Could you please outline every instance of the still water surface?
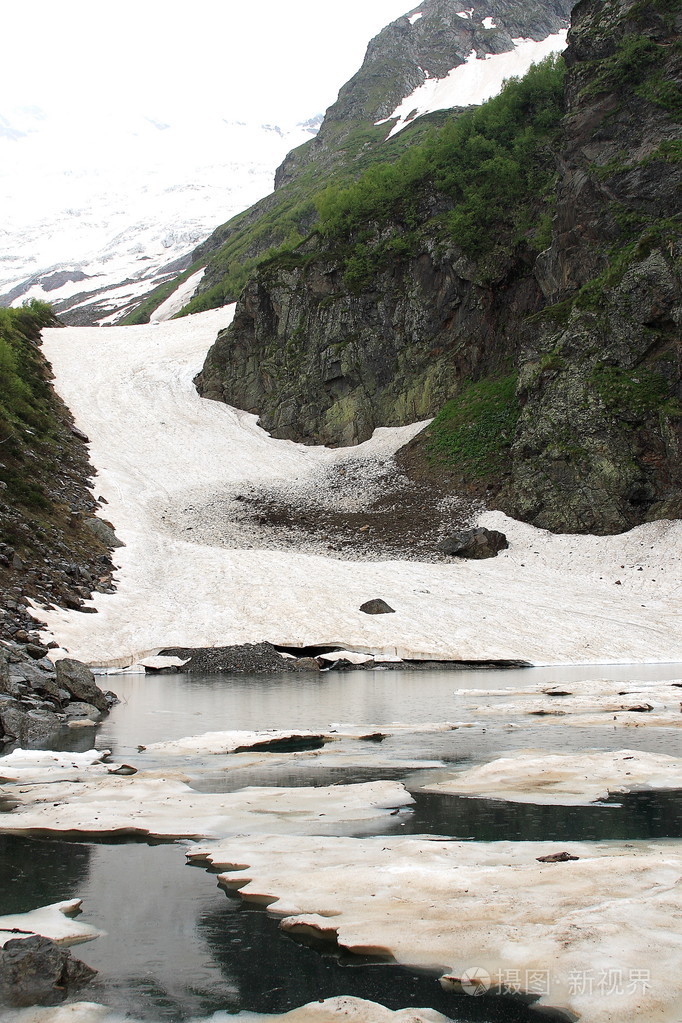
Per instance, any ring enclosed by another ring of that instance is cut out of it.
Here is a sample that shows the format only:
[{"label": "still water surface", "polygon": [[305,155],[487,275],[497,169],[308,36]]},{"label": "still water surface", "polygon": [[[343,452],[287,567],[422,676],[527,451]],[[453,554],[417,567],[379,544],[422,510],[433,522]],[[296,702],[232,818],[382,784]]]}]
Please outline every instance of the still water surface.
[{"label": "still water surface", "polygon": [[[493,998],[475,999],[444,993],[433,975],[419,975],[388,964],[349,962],[300,946],[277,930],[277,920],[224,894],[208,871],[185,864],[183,843],[69,842],[0,835],[0,913],[19,912],[72,897],[84,899],[84,920],[106,931],[106,936],[78,947],[75,954],[100,971],[98,982],[86,995],[139,1019],[178,1021],[209,1015],[218,1010],[280,1012],[319,998],[345,993],[372,999],[391,1007],[432,1006],[454,1019],[509,1023],[537,1017],[523,1003]],[[682,678],[682,665],[534,669],[505,671],[358,672],[272,677],[114,676],[107,680],[123,700],[98,731],[71,732],[62,748],[111,748],[117,758],[152,766],[137,746],[209,731],[279,727],[326,729],[335,721],[381,728],[395,722],[418,723],[462,720],[462,699],[454,696],[455,689],[508,689],[593,678],[644,679]],[[442,759],[454,765],[478,762],[517,747],[567,750],[636,748],[678,754],[679,733],[661,729],[581,729],[528,722],[526,717],[514,731],[494,720],[450,732],[403,734],[366,746],[397,762],[393,767],[319,767],[302,757],[227,774],[217,766],[206,771],[208,759],[187,764],[194,785],[205,791],[223,791],[248,785],[323,785],[387,777],[403,779],[416,797],[415,807],[378,822],[373,833],[445,835],[473,840],[574,840],[680,837],[682,831],[681,793],[636,794],[610,805],[577,807],[538,806],[419,793],[424,773],[399,767],[399,760]]]}]

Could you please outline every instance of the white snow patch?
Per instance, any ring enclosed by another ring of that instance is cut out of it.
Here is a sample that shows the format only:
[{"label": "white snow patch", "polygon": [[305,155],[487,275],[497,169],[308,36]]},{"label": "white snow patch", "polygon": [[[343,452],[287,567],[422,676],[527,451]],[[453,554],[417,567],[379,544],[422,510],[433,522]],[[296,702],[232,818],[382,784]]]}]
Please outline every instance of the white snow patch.
[{"label": "white snow patch", "polygon": [[492,17],[485,17],[482,22],[483,26],[486,30],[496,29],[497,25]]},{"label": "white snow patch", "polygon": [[[34,612],[72,656],[96,665],[124,667],[169,646],[196,647],[269,641],[283,647],[334,646],[374,655],[443,660],[522,659],[537,663],[583,663],[681,660],[682,522],[653,522],[616,537],[558,536],[489,512],[480,523],[506,532],[511,548],[489,561],[428,564],[416,562],[347,562],[301,552],[221,548],[191,541],[192,534],[161,518],[169,507],[183,507],[189,485],[194,508],[245,485],[292,481],[314,494],[323,468],[350,461],[369,468],[388,458],[424,426],[377,430],[371,440],[352,449],[317,448],[274,439],[258,427],[256,416],[198,397],[192,381],[219,329],[228,323],[233,311],[225,308],[156,325],[121,328],[67,328],[44,331],[44,351],[56,373],[56,387],[91,440],[90,455],[99,473],[93,489],[108,500],[107,513],[125,547],[117,549],[118,587],[116,594],[95,594],[96,614],[85,615],[63,609]],[[358,611],[366,600],[380,596],[396,609],[396,614],[373,616]]]},{"label": "white snow patch", "polygon": [[375,660],[371,655],[359,653],[352,651],[343,650],[341,651],[336,651],[319,655],[321,659],[333,663],[337,661],[346,661],[355,664],[363,664]]},{"label": "white snow patch", "polygon": [[22,784],[21,789],[0,785],[0,794],[10,797],[18,806],[0,817],[0,832],[19,833],[33,830],[90,834],[136,834],[170,838],[214,838],[243,833],[332,835],[350,824],[355,831],[366,820],[370,829],[376,829],[376,820],[387,815],[395,808],[409,805],[413,800],[401,783],[382,781],[345,786],[285,788],[245,788],[233,793],[200,793],[190,787],[179,772],[139,772],[131,776],[83,777],[75,781]]},{"label": "white snow patch", "polygon": [[547,754],[541,751],[523,751],[453,775],[449,779],[425,786],[426,791],[491,797],[517,802],[540,804],[578,805],[607,799],[610,794],[653,789],[682,789],[682,759],[666,755],[629,750],[615,752],[582,752],[578,754]]},{"label": "white snow patch", "polygon": [[80,753],[61,753],[50,751],[26,750],[18,748],[0,759],[0,782],[14,781],[23,783],[41,781],[75,779],[85,772],[92,776],[92,768],[105,775],[108,769],[102,761],[110,754],[109,750],[99,750],[94,749]]},{"label": "white snow patch", "polygon": [[[218,1012],[204,1019],[193,1017],[192,1023],[452,1023],[449,1019],[436,1011],[428,1008],[410,1008],[393,1011],[380,1004],[351,996],[338,996],[306,1004],[283,1014],[262,1014],[243,1011],[238,1014]],[[128,1014],[123,1018],[109,1008],[95,1003],[79,1002],[53,1008],[36,1008],[13,1010],[7,1014],[0,1011],[0,1021],[8,1023],[136,1023],[134,1016]]]},{"label": "white snow patch", "polygon": [[414,25],[424,14],[420,11],[408,16],[408,19],[411,25]]},{"label": "white snow patch", "polygon": [[463,11],[457,12],[456,11],[456,15],[465,20],[469,20],[473,18],[474,8]]},{"label": "white snow patch", "polygon": [[184,307],[193,296],[199,283],[205,274],[205,267],[198,271],[189,277],[162,303],[157,308],[152,315],[151,320],[161,322],[171,318]]},{"label": "white snow patch", "polygon": [[25,913],[0,916],[0,948],[9,940],[34,935],[40,935],[53,940],[56,944],[69,945],[91,940],[100,936],[104,933],[96,928],[70,918],[79,912],[82,903],[81,899],[73,899],[44,907]]},{"label": "white snow patch", "polygon": [[53,1007],[45,1008],[35,1007],[2,1011],[0,1008],[0,1023],[106,1023],[129,1023],[129,1019],[126,1015],[125,1021],[120,1017],[114,1015],[109,1007],[92,1002],[79,1002]]},{"label": "white snow patch", "polygon": [[144,668],[149,668],[157,670],[171,667],[180,668],[184,666],[188,662],[189,658],[183,659],[171,656],[151,656],[140,659],[139,664]]},{"label": "white snow patch", "polygon": [[562,30],[539,42],[531,39],[514,39],[515,49],[506,52],[479,58],[476,50],[472,50],[465,63],[454,68],[443,79],[428,79],[398,105],[388,120],[398,119],[386,139],[391,138],[417,117],[435,111],[481,103],[499,93],[506,79],[525,74],[533,63],[540,61],[551,54],[563,51],[566,45],[567,31]]}]

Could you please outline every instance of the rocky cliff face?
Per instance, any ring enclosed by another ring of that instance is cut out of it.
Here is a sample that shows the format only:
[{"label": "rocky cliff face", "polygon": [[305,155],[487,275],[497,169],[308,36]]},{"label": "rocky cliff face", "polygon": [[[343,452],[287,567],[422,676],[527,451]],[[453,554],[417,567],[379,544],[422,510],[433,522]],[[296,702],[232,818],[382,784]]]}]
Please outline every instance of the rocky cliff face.
[{"label": "rocky cliff face", "polygon": [[536,273],[549,306],[538,331],[531,333],[521,358],[520,391],[524,405],[513,450],[513,477],[508,493],[509,508],[522,517],[554,530],[614,532],[651,518],[682,517],[682,238],[679,215],[682,172],[679,120],[682,71],[679,34],[682,23],[680,2],[596,2],[584,0],[576,6],[568,51],[567,109],[552,247],[539,258]]},{"label": "rocky cliff face", "polygon": [[541,308],[541,293],[529,269],[511,259],[494,284],[479,281],[476,267],[452,247],[432,239],[418,255],[385,268],[358,294],[347,288],[342,260],[321,258],[289,269],[276,264],[253,277],[242,294],[233,325],[220,333],[196,382],[202,395],[259,413],[262,425],[276,436],[317,444],[346,445],[365,441],[379,425],[405,425],[431,416],[466,378],[510,371],[516,361],[518,341],[516,329],[507,329],[511,312],[516,321]]},{"label": "rocky cliff face", "polygon": [[51,371],[40,350],[40,332],[44,326],[59,326],[43,303],[34,303],[30,308],[4,311],[0,321],[0,356],[3,372],[0,377],[0,639],[23,644],[35,639],[36,620],[28,613],[29,600],[81,610],[94,589],[113,593],[110,549],[116,542],[113,530],[94,514],[99,506],[88,489],[94,471],[88,462],[87,439],[74,427],[71,415],[50,384]]},{"label": "rocky cliff face", "polygon": [[[364,439],[376,425],[396,425],[435,414],[446,399],[456,400],[464,382],[518,371],[521,412],[498,505],[522,518],[557,531],[617,532],[648,519],[682,515],[680,331],[682,315],[680,208],[680,0],[581,0],[575,10],[568,51],[564,123],[552,145],[558,172],[550,248],[538,255],[527,235],[521,244],[506,237],[482,258],[471,258],[441,226],[458,204],[432,188],[420,190],[416,232],[403,221],[367,223],[361,231],[363,253],[393,252],[393,258],[371,259],[360,275],[349,276],[348,245],[356,245],[358,235],[345,238],[345,252],[319,238],[292,257],[273,261],[254,276],[242,295],[233,326],[219,337],[198,380],[201,393],[260,413],[263,424],[277,435],[317,442],[348,443]],[[544,210],[539,200],[525,212],[539,218]]]},{"label": "rocky cliff face", "polygon": [[328,109],[318,134],[289,154],[275,175],[275,192],[215,231],[193,253],[194,264],[208,263],[196,296],[186,311],[194,312],[236,300],[245,282],[245,270],[294,238],[299,240],[313,230],[317,219],[314,198],[326,184],[355,178],[372,162],[396,160],[414,137],[426,131],[431,121],[443,121],[439,112],[418,119],[394,140],[385,141],[391,124],[374,124],[390,116],[397,106],[429,77],[442,77],[465,61],[474,48],[479,56],[512,50],[518,38],[541,40],[567,26],[574,0],[496,0],[493,19],[488,0],[468,0],[463,11],[449,0],[427,0],[414,11],[421,15],[399,17],[370,42],[362,68],[340,91],[337,102]]}]

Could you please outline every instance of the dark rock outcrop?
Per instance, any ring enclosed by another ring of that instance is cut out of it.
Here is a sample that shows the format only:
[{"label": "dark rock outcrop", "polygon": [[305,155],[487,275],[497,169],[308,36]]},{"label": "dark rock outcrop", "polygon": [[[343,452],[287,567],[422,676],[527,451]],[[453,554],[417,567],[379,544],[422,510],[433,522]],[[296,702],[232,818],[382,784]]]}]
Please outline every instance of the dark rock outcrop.
[{"label": "dark rock outcrop", "polygon": [[48,659],[35,660],[22,644],[0,644],[0,748],[10,744],[25,747],[38,747],[50,741],[72,719],[96,721],[118,701],[113,692],[103,692],[96,684],[92,672],[80,662],[70,659],[58,662],[56,668]]},{"label": "dark rock outcrop", "polygon": [[311,658],[284,657],[272,644],[265,642],[254,644],[245,644],[222,647],[198,648],[168,648],[160,651],[160,655],[187,659],[181,670],[186,673],[207,673],[254,674],[312,670],[319,671],[319,665]]},{"label": "dark rock outcrop", "polygon": [[57,661],[55,667],[57,685],[62,689],[66,690],[74,700],[93,705],[100,711],[108,711],[116,699],[113,694],[102,692],[96,684],[95,677],[90,669],[80,662],[70,658],[65,658]]},{"label": "dark rock outcrop", "polygon": [[0,1004],[17,1008],[38,1005],[49,1006],[61,1003],[71,994],[83,988],[93,980],[98,972],[72,956],[71,952],[40,935],[8,940],[0,952]]},{"label": "dark rock outcrop", "polygon": [[504,533],[482,527],[468,530],[461,530],[454,533],[438,545],[439,550],[445,554],[462,558],[479,560],[495,557],[500,551],[508,548],[509,544]]},{"label": "dark rock outcrop", "polygon": [[618,532],[650,519],[682,517],[682,227],[679,214],[682,179],[680,113],[682,70],[679,38],[682,16],[679,5],[625,0],[612,4],[583,0],[576,6],[567,54],[567,112],[552,247],[538,260],[537,275],[549,306],[537,331],[528,335],[521,359],[520,392],[524,405],[513,450],[513,476],[505,505],[512,513],[555,531]]},{"label": "dark rock outcrop", "polygon": [[356,444],[367,439],[378,425],[400,426],[429,417],[449,398],[461,380],[506,371],[517,357],[518,334],[513,325],[542,307],[542,295],[529,266],[521,259],[500,260],[494,280],[483,281],[476,266],[444,239],[427,238],[416,257],[394,262],[373,277],[361,292],[353,293],[344,282],[343,261],[324,258],[297,267],[273,265],[253,277],[242,293],[232,325],[220,333],[195,381],[201,395],[258,413],[263,427],[277,437],[334,445]]}]

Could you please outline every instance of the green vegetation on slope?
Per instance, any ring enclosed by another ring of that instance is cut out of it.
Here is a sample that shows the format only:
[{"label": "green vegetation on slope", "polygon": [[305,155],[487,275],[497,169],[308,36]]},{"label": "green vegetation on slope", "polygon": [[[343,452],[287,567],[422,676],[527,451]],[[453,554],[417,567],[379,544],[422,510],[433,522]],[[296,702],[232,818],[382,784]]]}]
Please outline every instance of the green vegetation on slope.
[{"label": "green vegetation on slope", "polygon": [[[368,258],[367,247],[373,232],[386,228],[407,233],[427,227],[423,215],[424,193],[437,193],[449,201],[450,211],[437,214],[436,219],[468,257],[479,260],[502,242],[513,247],[522,242],[539,251],[549,240],[549,198],[555,175],[554,147],[558,138],[563,107],[564,64],[561,58],[551,57],[531,69],[523,79],[511,79],[500,94],[481,106],[449,120],[438,134],[418,146],[411,147],[396,163],[375,165],[347,188],[329,187],[318,197],[319,230],[330,245],[349,242],[354,246],[348,256],[350,276],[357,276],[357,265]],[[381,257],[387,234],[382,230],[382,241],[371,248]],[[538,216],[538,202],[546,201],[544,215]]]},{"label": "green vegetation on slope", "polygon": [[41,488],[34,480],[34,474],[25,463],[25,448],[37,446],[48,448],[54,447],[56,434],[51,405],[51,390],[46,374],[46,368],[37,348],[42,327],[56,324],[50,305],[33,299],[28,305],[18,309],[0,308],[0,475],[5,486],[4,493],[23,505],[31,507],[44,507],[47,503]]},{"label": "green vegetation on slope", "polygon": [[509,450],[513,441],[520,410],[520,404],[516,393],[517,377],[515,373],[502,377],[488,377],[474,383],[466,382],[456,397],[447,402],[428,429],[425,449],[428,458],[431,462],[444,464],[465,479],[476,482],[499,481],[508,468]]},{"label": "green vegetation on slope", "polygon": [[[362,125],[355,127],[344,140],[342,152],[330,154],[329,163],[322,156],[317,164],[306,167],[291,181],[253,207],[220,227],[195,253],[195,268],[206,265],[206,275],[200,287],[200,292],[183,309],[181,315],[204,311],[236,300],[245,284],[258,267],[282,254],[289,254],[314,231],[317,216],[316,198],[325,185],[333,182],[338,188],[347,185],[376,162],[391,162],[428,136],[450,116],[444,111],[421,118],[414,126],[400,133],[395,139],[385,142],[386,126]],[[124,322],[144,322],[129,318]]]}]

